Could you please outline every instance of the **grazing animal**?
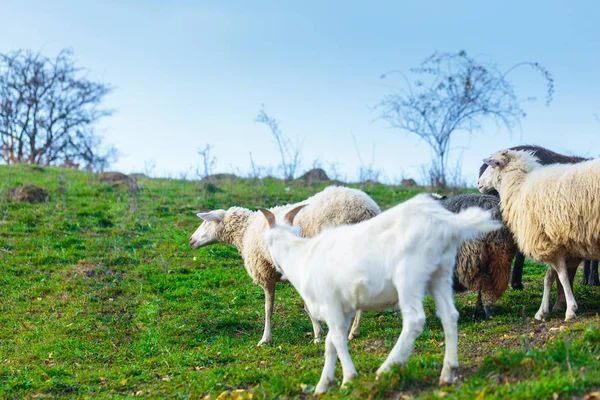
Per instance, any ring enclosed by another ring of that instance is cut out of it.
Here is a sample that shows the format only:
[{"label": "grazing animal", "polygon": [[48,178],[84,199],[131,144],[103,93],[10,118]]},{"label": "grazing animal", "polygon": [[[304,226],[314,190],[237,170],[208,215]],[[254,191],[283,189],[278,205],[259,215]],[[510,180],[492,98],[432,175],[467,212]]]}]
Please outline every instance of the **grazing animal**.
[{"label": "grazing animal", "polygon": [[334,380],[336,357],[341,360],[343,372],[343,385],[358,375],[349,354],[346,337],[352,315],[358,310],[381,310],[398,305],[402,312],[403,324],[401,335],[386,360],[377,371],[378,375],[387,372],[393,365],[405,363],[411,353],[415,339],[421,334],[425,321],[423,302],[426,291],[432,295],[445,332],[445,356],[439,384],[453,383],[458,366],[457,349],[457,327],[458,313],[453,303],[452,290],[452,271],[458,249],[462,242],[480,233],[487,233],[500,228],[502,224],[492,219],[491,212],[474,207],[454,215],[428,195],[422,194],[392,208],[369,220],[356,224],[326,229],[312,238],[300,238],[300,230],[291,223],[302,205],[291,210],[283,217],[283,224],[276,223],[276,216],[268,210],[261,209],[270,228],[263,236],[277,270],[286,276],[302,297],[312,316],[327,323],[329,330],[325,345],[325,365],[314,393],[324,393]]},{"label": "grazing animal", "polygon": [[495,190],[499,193],[503,219],[515,237],[520,250],[526,255],[549,265],[544,281],[544,293],[541,306],[534,318],[543,321],[549,312],[549,297],[553,281],[557,276],[563,288],[566,301],[566,320],[574,318],[577,307],[571,286],[577,267],[582,259],[600,259],[600,210],[593,201],[600,196],[600,158],[575,164],[559,164],[542,166],[532,152],[505,150],[483,161],[490,166],[479,179],[478,185],[481,191]]},{"label": "grazing animal", "polygon": [[[523,145],[510,148],[509,150],[520,151],[529,151],[538,158],[540,165],[561,164],[574,164],[589,160],[583,157],[563,155],[552,151],[540,146],[532,145]],[[511,279],[511,288],[519,290],[523,289],[522,277],[523,271],[523,267],[525,258],[521,252],[517,251]],[[582,282],[584,284],[600,286],[598,279],[598,261],[591,262],[586,260]],[[480,178],[489,166],[484,162],[479,171]],[[560,304],[564,301],[564,297],[559,296],[555,308],[560,308]],[[494,189],[490,189],[484,193],[498,196],[498,192]],[[559,293],[562,293],[562,288],[559,288]]]},{"label": "grazing animal", "polygon": [[[232,207],[227,210],[217,210],[197,214],[204,221],[190,238],[189,243],[195,249],[216,243],[225,243],[236,247],[244,260],[245,268],[255,283],[263,288],[265,295],[265,326],[263,335],[258,345],[268,344],[272,342],[272,317],[276,284],[283,277],[275,268],[261,235],[268,227],[262,215],[242,207]],[[357,223],[368,219],[380,213],[380,208],[369,196],[360,190],[342,187],[330,186],[304,201],[308,206],[297,216],[296,221],[304,237],[312,237],[326,227]],[[320,324],[311,316],[315,344],[323,338]],[[356,315],[355,327],[350,334],[350,339],[358,334],[360,315],[360,310]],[[293,205],[274,207],[272,211],[276,214],[284,213],[293,207]]]},{"label": "grazing animal", "polygon": [[[494,305],[507,289],[511,273],[511,265],[517,249],[512,233],[505,227],[481,237],[465,241],[458,251],[454,273],[454,290],[460,292],[468,289],[479,293],[476,305],[476,311],[484,309],[486,320],[492,316]],[[464,194],[439,200],[443,206],[450,211],[457,213],[474,206],[480,207],[487,210],[491,210],[493,218],[502,222],[502,218],[499,206],[499,198],[493,195],[477,194]]]}]

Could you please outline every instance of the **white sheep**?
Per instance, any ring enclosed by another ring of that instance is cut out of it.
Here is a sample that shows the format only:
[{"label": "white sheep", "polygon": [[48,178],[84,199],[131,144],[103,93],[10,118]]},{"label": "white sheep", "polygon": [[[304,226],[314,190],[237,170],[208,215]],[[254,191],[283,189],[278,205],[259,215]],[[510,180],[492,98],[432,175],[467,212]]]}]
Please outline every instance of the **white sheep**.
[{"label": "white sheep", "polygon": [[557,274],[564,290],[567,304],[566,320],[574,318],[577,305],[573,295],[572,283],[575,272],[582,259],[600,259],[600,209],[595,202],[600,196],[600,159],[573,164],[542,166],[531,152],[504,150],[483,161],[490,166],[480,177],[478,184],[481,192],[496,189],[500,195],[503,218],[509,228],[513,233],[520,249],[524,254],[550,266],[544,280],[544,292],[540,308],[535,315],[535,319],[542,320],[548,315],[550,309],[549,298],[552,284]]},{"label": "white sheep", "polygon": [[271,229],[263,234],[276,268],[286,276],[300,294],[312,316],[327,323],[329,332],[326,338],[325,365],[315,393],[323,393],[333,381],[337,354],[342,364],[344,385],[356,376],[356,371],[348,351],[346,334],[353,314],[358,310],[381,310],[396,306],[400,307],[403,319],[402,331],[398,341],[385,361],[377,371],[378,375],[388,371],[394,364],[404,363],[409,357],[416,339],[422,331],[425,321],[423,301],[426,290],[432,295],[444,329],[446,349],[440,384],[454,383],[457,366],[457,326],[458,312],[454,306],[452,294],[452,271],[458,248],[465,239],[500,228],[503,224],[492,220],[491,212],[473,207],[458,214],[452,213],[428,195],[419,195],[368,220],[357,224],[326,229],[312,238],[300,238],[300,228],[291,225],[295,214],[303,205],[297,206],[284,216],[282,225],[277,224],[275,215],[268,210],[262,209]]},{"label": "white sheep", "polygon": [[[276,283],[281,280],[281,275],[274,267],[261,235],[268,227],[262,215],[240,207],[232,207],[227,210],[216,210],[198,214],[204,221],[190,238],[190,245],[195,249],[215,243],[225,243],[236,247],[244,260],[245,268],[254,281],[263,288],[265,295],[265,324],[264,333],[258,345],[270,344],[272,340],[271,323]],[[325,227],[356,223],[370,218],[380,213],[380,208],[369,196],[360,190],[343,187],[330,186],[304,201],[308,206],[298,214],[296,221],[304,237],[311,237],[318,233]],[[315,343],[321,342],[322,334],[321,325],[311,316]],[[350,335],[350,339],[357,335],[359,328],[360,312],[357,312],[354,327]],[[272,211],[277,214],[290,210],[294,205],[274,207]]]}]

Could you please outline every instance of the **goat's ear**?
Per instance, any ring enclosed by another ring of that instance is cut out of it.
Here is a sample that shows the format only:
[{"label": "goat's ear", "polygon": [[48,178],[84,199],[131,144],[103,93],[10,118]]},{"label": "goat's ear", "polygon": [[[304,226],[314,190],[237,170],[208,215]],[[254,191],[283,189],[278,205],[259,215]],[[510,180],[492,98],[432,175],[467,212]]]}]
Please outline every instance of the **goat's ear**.
[{"label": "goat's ear", "polygon": [[308,205],[309,204],[302,204],[295,207],[291,210],[286,213],[284,217],[284,222],[289,225],[293,225],[293,222],[294,218],[300,210],[304,207]]},{"label": "goat's ear", "polygon": [[269,210],[262,207],[256,207],[265,217],[267,221],[270,228],[272,229],[275,227],[276,223],[276,219],[274,214],[270,211]]},{"label": "goat's ear", "polygon": [[505,161],[498,160],[490,158],[485,158],[487,159],[483,159],[483,162],[493,168],[502,168],[506,165]]},{"label": "goat's ear", "polygon": [[222,210],[216,210],[214,211],[197,213],[197,216],[205,221],[207,221],[222,222],[224,214],[223,212],[219,212]]}]

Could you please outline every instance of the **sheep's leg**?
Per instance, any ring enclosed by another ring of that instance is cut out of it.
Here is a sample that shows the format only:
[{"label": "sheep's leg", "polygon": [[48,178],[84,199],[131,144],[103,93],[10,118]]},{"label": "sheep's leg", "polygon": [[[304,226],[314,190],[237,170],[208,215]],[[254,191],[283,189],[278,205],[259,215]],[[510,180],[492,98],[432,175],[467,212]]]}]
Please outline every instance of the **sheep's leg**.
[{"label": "sheep's leg", "polygon": [[418,282],[419,277],[413,277],[412,281],[409,277],[405,277],[404,282],[397,282],[396,285],[398,291],[399,303],[403,318],[402,329],[400,336],[387,358],[377,371],[378,376],[383,373],[388,372],[393,365],[405,363],[411,354],[416,338],[421,334],[425,321],[425,314],[423,308],[424,286],[426,282]]},{"label": "sheep's leg", "polygon": [[274,301],[275,287],[275,282],[269,283],[265,286],[263,288],[265,295],[265,323],[264,332],[261,340],[259,341],[258,346],[266,345],[272,343],[272,318]]},{"label": "sheep's leg", "polygon": [[[474,311],[473,312],[472,319],[475,320],[477,319],[479,313],[483,308],[484,310],[484,304],[483,306],[481,291],[479,291]],[[430,292],[431,294],[431,289]]]},{"label": "sheep's leg", "polygon": [[558,260],[554,266],[556,269],[558,276],[558,278],[563,287],[565,294],[566,299],[567,307],[565,318],[566,321],[575,318],[576,314],[577,306],[573,293],[569,277],[569,273],[566,262],[564,258]]},{"label": "sheep's leg", "polygon": [[[554,306],[553,305],[552,311],[564,311],[566,307],[566,302],[565,293],[561,283],[557,278],[557,299]],[[574,281],[578,266],[581,260],[579,259],[569,259],[567,262],[567,268],[571,290],[573,290]]]},{"label": "sheep's leg", "polygon": [[441,320],[443,326],[445,337],[445,349],[444,364],[440,378],[439,383],[441,385],[454,383],[456,379],[456,373],[458,369],[458,363],[457,348],[458,342],[457,323],[459,314],[454,305],[452,294],[452,288],[448,281],[442,278],[435,279],[430,282],[429,291],[433,298],[436,305],[436,313]]},{"label": "sheep's leg", "polygon": [[320,322],[312,316],[305,302],[304,307],[304,308],[307,313],[310,317],[313,328],[314,336],[313,335],[314,340],[314,344],[316,344],[321,343],[322,339],[323,331]]},{"label": "sheep's leg", "polygon": [[329,386],[333,383],[334,379],[334,375],[337,358],[337,353],[333,342],[331,333],[329,333],[326,338],[325,343],[325,361],[323,370],[321,376],[320,380],[315,389],[315,394],[320,394],[325,393]]},{"label": "sheep's leg", "polygon": [[600,286],[599,271],[598,272],[599,266],[599,262],[597,261],[592,261],[591,263],[589,279],[589,284],[595,286]]},{"label": "sheep's leg", "polygon": [[552,266],[548,266],[546,274],[544,278],[544,287],[542,300],[540,308],[535,315],[535,319],[541,321],[545,319],[548,314],[550,310],[550,294],[554,280],[556,279],[556,272]]},{"label": "sheep's leg", "polygon": [[348,336],[348,340],[351,340],[355,338],[359,335],[360,331],[360,322],[362,314],[362,310],[357,310],[355,315],[354,318],[353,323],[351,327],[350,332]]},{"label": "sheep's leg", "polygon": [[514,262],[511,278],[511,286],[513,290],[522,290],[523,288],[522,278],[524,262],[525,258],[523,254],[519,251],[517,251]]},{"label": "sheep's leg", "polygon": [[591,269],[591,260],[585,260],[584,262],[584,266],[582,279],[581,284],[583,285],[587,285],[589,284],[589,280]]}]

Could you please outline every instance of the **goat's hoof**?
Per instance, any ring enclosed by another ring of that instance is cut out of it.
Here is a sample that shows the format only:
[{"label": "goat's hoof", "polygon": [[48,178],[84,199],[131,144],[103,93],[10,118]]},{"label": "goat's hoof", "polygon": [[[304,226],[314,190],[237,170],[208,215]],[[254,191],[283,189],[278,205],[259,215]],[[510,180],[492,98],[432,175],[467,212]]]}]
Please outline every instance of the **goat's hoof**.
[{"label": "goat's hoof", "polygon": [[264,346],[272,345],[270,344],[272,343],[271,339],[265,340],[267,339],[260,339],[262,340],[258,342],[257,347]]},{"label": "goat's hoof", "polygon": [[513,290],[523,290],[524,288],[523,284],[521,283],[517,283],[519,284],[511,284],[512,291]]},{"label": "goat's hoof", "polygon": [[356,334],[354,333],[350,333],[348,337],[348,340],[352,340],[356,338],[358,336],[357,332]]},{"label": "goat's hoof", "polygon": [[575,312],[567,312],[566,314],[565,321],[568,321],[576,318],[576,316]]},{"label": "goat's hoof", "polygon": [[316,338],[313,340],[313,344],[316,344],[314,345],[322,343],[322,338],[318,337],[320,338]]},{"label": "goat's hoof", "polygon": [[320,381],[317,385],[314,392],[315,395],[321,395],[325,393],[329,387],[330,386],[330,382],[322,382]]},{"label": "goat's hoof", "polygon": [[384,364],[385,365],[380,366],[380,367],[376,372],[376,378],[379,379],[379,377],[383,374],[388,372],[391,368],[391,366],[388,366]]},{"label": "goat's hoof", "polygon": [[547,314],[540,311],[539,311],[535,314],[534,318],[539,321],[545,321],[546,319]]},{"label": "goat's hoof", "polygon": [[457,376],[458,367],[447,367],[445,366],[442,370],[442,372],[438,383],[440,387],[441,386],[444,386],[453,384],[456,382]]},{"label": "goat's hoof", "polygon": [[349,377],[344,377],[343,381],[341,386],[344,387],[351,382],[357,377],[357,373],[353,373],[348,376]]}]

